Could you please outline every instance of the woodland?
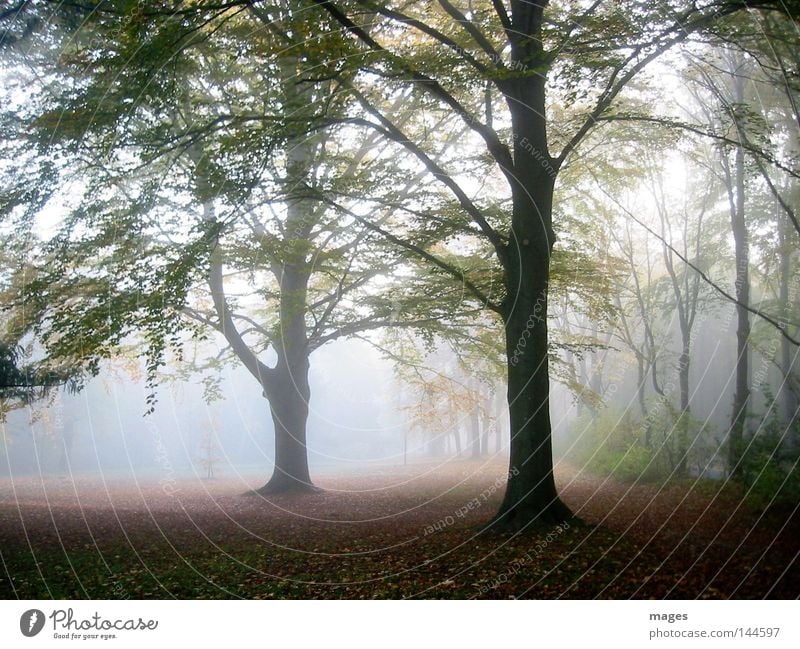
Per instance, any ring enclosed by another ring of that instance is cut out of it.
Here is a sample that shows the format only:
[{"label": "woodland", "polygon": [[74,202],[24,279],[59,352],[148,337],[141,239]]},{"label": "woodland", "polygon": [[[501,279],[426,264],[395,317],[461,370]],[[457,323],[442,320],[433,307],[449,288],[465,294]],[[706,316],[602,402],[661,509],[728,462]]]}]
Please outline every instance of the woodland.
[{"label": "woodland", "polygon": [[0,4],[0,440],[0,593],[5,598],[509,598],[800,597],[800,39],[798,2],[553,0],[19,0]]}]

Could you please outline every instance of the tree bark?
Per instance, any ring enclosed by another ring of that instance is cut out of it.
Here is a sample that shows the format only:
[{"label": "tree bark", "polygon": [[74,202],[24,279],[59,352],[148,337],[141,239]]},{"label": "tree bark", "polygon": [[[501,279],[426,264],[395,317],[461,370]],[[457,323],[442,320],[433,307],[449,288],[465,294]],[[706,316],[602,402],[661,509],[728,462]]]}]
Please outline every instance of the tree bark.
[{"label": "tree bark", "polygon": [[264,486],[254,492],[262,494],[290,491],[311,491],[315,489],[309,478],[306,443],[306,427],[310,395],[308,376],[310,366],[307,333],[304,321],[308,279],[308,271],[300,264],[286,264],[280,272],[280,330],[274,342],[277,358],[275,367],[269,367],[260,361],[239,334],[225,300],[220,252],[217,247],[212,257],[209,284],[222,330],[233,351],[262,386],[264,396],[268,399],[274,426],[275,448],[274,468],[272,477]]},{"label": "tree bark", "polygon": [[[735,286],[737,302],[736,309],[737,317],[736,378],[732,417],[728,440],[728,471],[730,476],[736,476],[741,473],[741,460],[743,449],[743,435],[747,413],[749,397],[749,344],[750,328],[749,313],[745,307],[749,302],[749,245],[744,212],[745,206],[745,183],[744,150],[741,144],[735,150],[734,184],[735,199],[731,207],[731,221],[735,250],[736,272]],[[738,70],[731,70],[734,78],[735,106],[741,106],[744,101],[744,79]],[[737,122],[737,129],[745,128]]]},{"label": "tree bark", "polygon": [[[545,318],[530,325],[529,312],[522,304],[518,304],[506,319],[506,339],[509,351],[508,380],[508,396],[511,428],[509,472],[506,493],[496,518],[498,526],[519,529],[531,523],[547,524],[560,522],[569,518],[570,512],[558,497],[554,479],[549,401],[547,325]],[[546,280],[542,283],[540,273],[526,273],[518,281],[538,284],[539,300],[546,300]],[[518,344],[524,340],[525,349],[521,355],[513,356]],[[522,267],[532,265],[529,259]]]},{"label": "tree bark", "polygon": [[301,361],[290,367],[288,363],[276,369],[274,386],[270,388],[269,397],[270,410],[275,430],[274,469],[271,478],[258,492],[262,494],[295,491],[312,491],[316,490],[310,478],[306,440],[306,429],[310,391],[308,383],[308,363],[307,358],[305,364]]},{"label": "tree bark", "polygon": [[311,393],[309,382],[310,361],[305,316],[307,289],[309,274],[302,261],[295,263],[286,263],[280,273],[280,331],[275,341],[277,363],[264,378],[262,386],[269,405],[274,427],[274,469],[270,480],[256,492],[262,494],[289,492],[316,491],[309,474],[306,431]]},{"label": "tree bark", "polygon": [[[514,184],[512,188],[512,221],[507,252],[506,298],[503,305],[508,369],[508,394],[511,428],[509,474],[505,497],[493,522],[493,528],[523,529],[530,525],[547,525],[561,522],[571,517],[571,512],[559,498],[554,481],[549,396],[547,305],[550,257],[554,241],[552,225],[552,206],[556,164],[548,153],[545,117],[545,77],[528,75],[505,82],[504,91],[511,115],[514,146]],[[540,31],[544,3],[521,3],[514,3],[514,22],[522,36],[512,44],[512,59],[519,62],[520,69],[533,69],[542,64],[542,47],[536,36]]]},{"label": "tree bark", "polygon": [[[793,302],[790,288],[792,261],[794,249],[792,245],[794,232],[788,218],[782,218],[779,226],[780,258],[780,275],[779,300],[783,310],[783,323],[788,330],[792,332],[791,320],[797,320],[797,311]],[[785,337],[781,337],[781,354],[780,358],[781,378],[781,405],[784,421],[788,423],[794,421],[798,416],[798,398],[793,381],[797,351]],[[791,443],[797,442],[790,434]]]}]

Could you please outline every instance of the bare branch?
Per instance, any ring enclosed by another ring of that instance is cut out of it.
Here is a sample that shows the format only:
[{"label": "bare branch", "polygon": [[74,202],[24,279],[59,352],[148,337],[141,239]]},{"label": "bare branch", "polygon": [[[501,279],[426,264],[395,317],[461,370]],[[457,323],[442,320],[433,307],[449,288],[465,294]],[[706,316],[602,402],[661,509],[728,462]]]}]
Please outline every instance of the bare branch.
[{"label": "bare branch", "polygon": [[[600,190],[620,208],[625,212],[626,216],[635,222],[649,233],[660,241],[686,265],[699,275],[702,279],[716,291],[732,303],[744,308],[749,312],[761,318],[776,328],[783,337],[796,346],[800,346],[800,340],[791,337],[786,329],[786,323],[782,323],[761,311],[739,301],[732,295],[718,285],[702,270],[683,255],[650,227],[639,219],[629,210],[620,203],[600,185]],[[796,327],[798,323],[791,323]]]}]

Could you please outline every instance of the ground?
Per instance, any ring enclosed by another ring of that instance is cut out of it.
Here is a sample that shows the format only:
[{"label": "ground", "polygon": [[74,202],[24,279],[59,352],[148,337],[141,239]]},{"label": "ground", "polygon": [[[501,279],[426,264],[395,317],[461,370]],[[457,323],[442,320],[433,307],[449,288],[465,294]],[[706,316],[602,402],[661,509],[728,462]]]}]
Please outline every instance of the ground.
[{"label": "ground", "polygon": [[664,485],[630,485],[585,475],[568,466],[559,466],[556,475],[561,494],[581,520],[551,529],[529,529],[517,534],[480,533],[502,499],[503,464],[461,461],[390,468],[345,477],[322,473],[317,477],[320,493],[264,497],[242,495],[259,484],[255,476],[199,480],[110,481],[99,478],[0,478],[0,596],[4,598],[511,598],[797,598],[800,594],[800,516],[795,506],[758,512],[733,488],[703,481]]}]

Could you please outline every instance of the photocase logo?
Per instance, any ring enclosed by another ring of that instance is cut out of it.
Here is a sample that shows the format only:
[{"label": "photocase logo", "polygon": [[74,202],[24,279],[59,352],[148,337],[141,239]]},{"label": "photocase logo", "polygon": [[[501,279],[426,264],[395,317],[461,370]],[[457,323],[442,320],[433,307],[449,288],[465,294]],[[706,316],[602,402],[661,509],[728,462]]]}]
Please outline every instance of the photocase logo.
[{"label": "photocase logo", "polygon": [[23,635],[27,637],[32,637],[37,635],[43,628],[45,621],[45,616],[43,612],[37,609],[30,609],[22,614],[20,621],[20,629]]}]

